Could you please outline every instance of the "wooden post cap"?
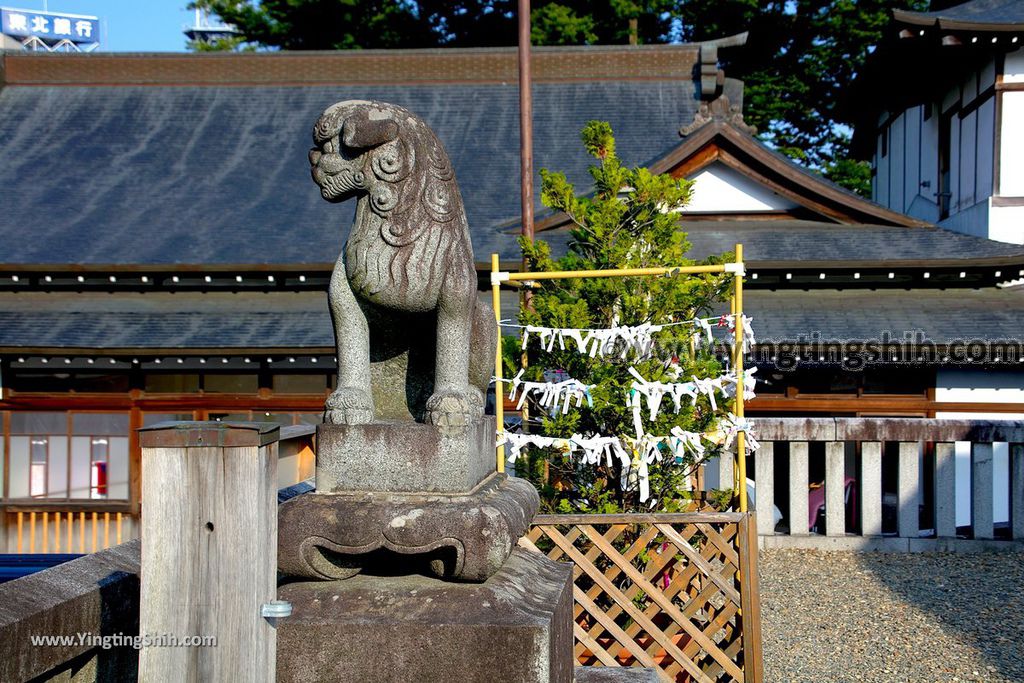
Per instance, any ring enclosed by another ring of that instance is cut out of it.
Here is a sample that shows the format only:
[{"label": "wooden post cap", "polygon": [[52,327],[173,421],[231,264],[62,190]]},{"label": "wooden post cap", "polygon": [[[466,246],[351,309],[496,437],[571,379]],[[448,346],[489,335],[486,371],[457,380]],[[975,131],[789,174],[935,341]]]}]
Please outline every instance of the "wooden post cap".
[{"label": "wooden post cap", "polygon": [[142,448],[192,447],[223,447],[264,446],[280,440],[280,425],[276,423],[262,422],[175,421],[166,421],[139,429],[140,444]]}]

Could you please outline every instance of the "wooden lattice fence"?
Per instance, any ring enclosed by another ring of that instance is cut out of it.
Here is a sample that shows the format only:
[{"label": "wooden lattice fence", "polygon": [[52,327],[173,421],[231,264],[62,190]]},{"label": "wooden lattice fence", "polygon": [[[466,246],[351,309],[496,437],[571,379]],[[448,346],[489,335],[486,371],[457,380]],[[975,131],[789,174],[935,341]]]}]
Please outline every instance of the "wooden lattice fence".
[{"label": "wooden lattice fence", "polygon": [[762,682],[762,666],[757,578],[757,539],[754,513],[693,512],[673,514],[539,515],[521,544],[557,560],[574,562],[574,613],[575,655],[580,665],[607,666],[640,666],[656,668],[663,681],[697,681],[704,683],[733,680],[748,683]]}]

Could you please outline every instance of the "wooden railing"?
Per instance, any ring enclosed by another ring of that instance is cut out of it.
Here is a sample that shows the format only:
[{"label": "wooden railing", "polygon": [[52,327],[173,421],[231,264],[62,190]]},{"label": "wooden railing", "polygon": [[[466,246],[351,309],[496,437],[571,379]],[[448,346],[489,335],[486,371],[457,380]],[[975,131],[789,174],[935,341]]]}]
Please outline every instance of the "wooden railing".
[{"label": "wooden railing", "polygon": [[[0,508],[0,554],[82,554],[98,552],[139,537],[140,516],[131,514],[129,501],[95,500],[63,501],[19,499],[6,501]],[[315,466],[314,444],[315,425],[284,426],[280,431],[279,487],[286,487],[312,477]]]},{"label": "wooden railing", "polygon": [[52,553],[79,554],[91,553],[110,548],[136,536],[136,519],[125,512],[48,510],[44,506],[41,510],[7,512],[10,532],[14,535],[14,551],[18,554]]},{"label": "wooden railing", "polygon": [[574,614],[575,654],[579,664],[587,666],[638,666],[656,668],[662,681],[733,681],[758,683],[763,679],[757,577],[757,543],[754,514],[694,512],[671,514],[573,515],[539,515],[521,545],[548,555],[552,559],[574,563]]},{"label": "wooden railing", "polygon": [[[1024,422],[1009,420],[959,420],[903,418],[757,418],[752,421],[761,447],[752,457],[758,529],[763,545],[794,545],[909,550],[947,547],[978,548],[998,546],[993,540],[1024,539]],[[709,480],[732,481],[732,463],[726,458],[709,463]],[[993,453],[1006,453],[1005,469],[995,467]],[[1009,514],[994,518],[996,503]],[[958,498],[961,506],[960,524],[957,517]]]}]

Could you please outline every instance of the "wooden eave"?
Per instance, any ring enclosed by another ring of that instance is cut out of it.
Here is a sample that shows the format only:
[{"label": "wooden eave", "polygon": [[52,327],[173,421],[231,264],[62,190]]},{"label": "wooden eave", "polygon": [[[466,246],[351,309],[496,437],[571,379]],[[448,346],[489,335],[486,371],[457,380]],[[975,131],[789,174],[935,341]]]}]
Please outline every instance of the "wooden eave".
[{"label": "wooden eave", "polygon": [[1024,31],[1024,24],[1008,22],[1004,23],[960,20],[935,15],[935,13],[922,13],[896,9],[893,13],[893,17],[896,22],[920,27],[932,27],[948,31],[1014,32]]}]

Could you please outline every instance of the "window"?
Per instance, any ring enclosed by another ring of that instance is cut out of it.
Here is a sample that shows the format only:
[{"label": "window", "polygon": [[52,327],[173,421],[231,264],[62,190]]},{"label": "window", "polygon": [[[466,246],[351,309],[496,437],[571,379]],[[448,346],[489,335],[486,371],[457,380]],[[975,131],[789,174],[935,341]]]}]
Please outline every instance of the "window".
[{"label": "window", "polygon": [[128,499],[128,448],[129,416],[125,413],[74,413],[72,417],[71,456],[71,486],[70,499]]},{"label": "window", "polygon": [[92,437],[90,445],[90,499],[106,499],[108,494],[109,439],[102,437]]},{"label": "window", "polygon": [[49,497],[64,498],[67,494],[67,413],[25,412],[13,412],[11,416],[11,425],[8,491],[10,498],[45,498]]},{"label": "window", "polygon": [[45,437],[33,437],[29,439],[30,449],[30,462],[29,493],[30,497],[46,497],[46,478],[49,456],[48,449],[49,439]]},{"label": "window", "polygon": [[275,393],[294,394],[323,394],[327,388],[327,377],[322,374],[278,374],[273,376],[273,389]]}]

